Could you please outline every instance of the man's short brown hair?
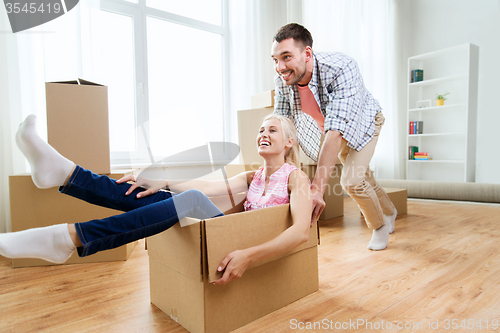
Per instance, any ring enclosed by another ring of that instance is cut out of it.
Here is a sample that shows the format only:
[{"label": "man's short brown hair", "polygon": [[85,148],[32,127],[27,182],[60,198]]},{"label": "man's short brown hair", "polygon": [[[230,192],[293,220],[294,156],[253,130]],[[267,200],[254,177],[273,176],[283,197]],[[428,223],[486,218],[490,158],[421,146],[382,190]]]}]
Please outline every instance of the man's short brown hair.
[{"label": "man's short brown hair", "polygon": [[303,26],[296,23],[290,23],[280,28],[276,34],[273,40],[279,43],[284,40],[291,38],[293,38],[296,43],[299,42],[301,43],[303,48],[309,46],[312,48],[313,41],[311,33]]}]

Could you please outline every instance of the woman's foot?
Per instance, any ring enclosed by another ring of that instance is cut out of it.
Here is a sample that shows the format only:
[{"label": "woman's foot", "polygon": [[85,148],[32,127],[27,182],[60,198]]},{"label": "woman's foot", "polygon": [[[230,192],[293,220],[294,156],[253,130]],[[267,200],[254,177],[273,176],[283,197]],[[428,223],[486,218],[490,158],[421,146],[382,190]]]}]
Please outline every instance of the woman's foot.
[{"label": "woman's foot", "polygon": [[9,258],[37,258],[46,260],[55,263],[64,263],[71,255],[76,248],[70,236],[67,224],[59,224],[46,227],[30,229],[17,232],[5,233],[0,233],[0,255]]},{"label": "woman's foot", "polygon": [[74,163],[61,155],[52,147],[38,136],[36,129],[36,115],[29,115],[19,127],[16,137],[16,143],[29,162],[31,169],[32,177],[33,181],[38,188],[47,188],[64,185],[66,180],[74,168]]}]

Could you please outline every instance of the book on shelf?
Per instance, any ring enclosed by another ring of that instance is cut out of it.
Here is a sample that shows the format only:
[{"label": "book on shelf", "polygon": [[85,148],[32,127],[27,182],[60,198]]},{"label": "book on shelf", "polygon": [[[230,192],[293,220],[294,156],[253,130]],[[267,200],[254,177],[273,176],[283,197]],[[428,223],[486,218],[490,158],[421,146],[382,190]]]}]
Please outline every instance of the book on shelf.
[{"label": "book on shelf", "polygon": [[409,134],[423,134],[423,121],[411,121],[409,125]]},{"label": "book on shelf", "polygon": [[423,74],[424,76],[423,70],[419,69],[416,69],[411,71],[411,83],[423,81]]},{"label": "book on shelf", "polygon": [[415,134],[423,134],[423,121],[417,121],[416,124],[416,130]]},{"label": "book on shelf", "polygon": [[409,152],[408,159],[410,160],[414,160],[414,154],[418,152],[418,147],[416,146],[409,146]]},{"label": "book on shelf", "polygon": [[414,155],[414,160],[432,160],[432,155],[427,152],[415,152]]}]

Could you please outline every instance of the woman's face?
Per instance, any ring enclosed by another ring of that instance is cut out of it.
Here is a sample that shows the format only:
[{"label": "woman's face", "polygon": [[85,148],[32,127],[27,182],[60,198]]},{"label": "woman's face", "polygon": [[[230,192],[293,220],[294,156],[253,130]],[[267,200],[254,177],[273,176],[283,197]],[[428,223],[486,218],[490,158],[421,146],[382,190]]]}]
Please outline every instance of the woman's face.
[{"label": "woman's face", "polygon": [[259,130],[259,133],[257,137],[257,141],[258,151],[261,156],[284,153],[286,147],[291,147],[290,140],[285,140],[280,120],[276,119],[269,119],[264,121]]}]

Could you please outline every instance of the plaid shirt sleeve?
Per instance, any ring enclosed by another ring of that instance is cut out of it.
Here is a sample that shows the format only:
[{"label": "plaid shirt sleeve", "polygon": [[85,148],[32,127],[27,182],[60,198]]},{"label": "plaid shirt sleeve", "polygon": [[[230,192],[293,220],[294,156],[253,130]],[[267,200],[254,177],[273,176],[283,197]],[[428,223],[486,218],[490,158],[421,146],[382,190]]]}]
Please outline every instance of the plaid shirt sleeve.
[{"label": "plaid shirt sleeve", "polygon": [[275,102],[274,109],[273,113],[284,116],[291,117],[290,102],[290,96],[289,89],[282,83],[282,79],[276,74],[275,81]]}]

